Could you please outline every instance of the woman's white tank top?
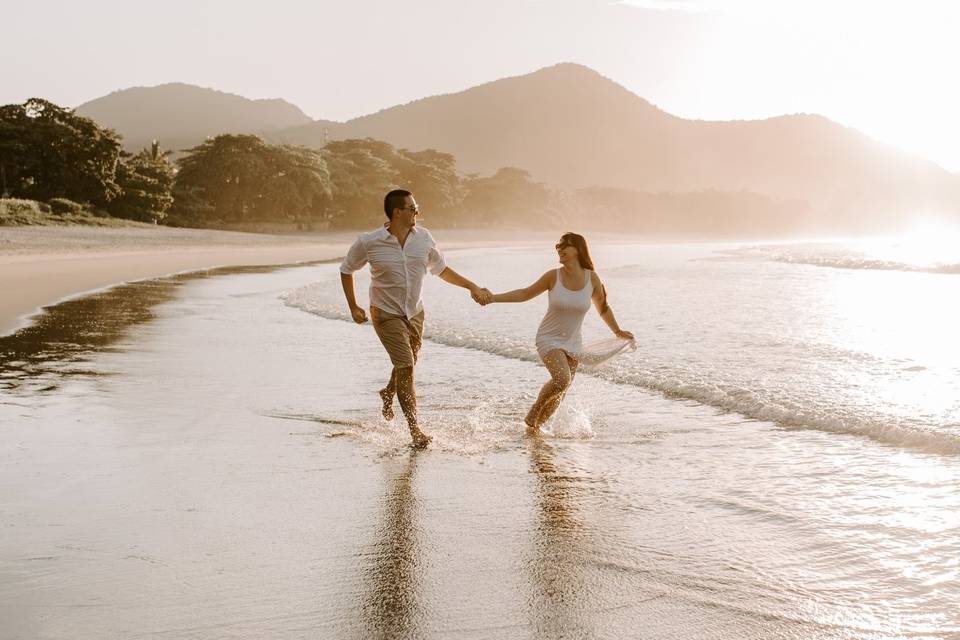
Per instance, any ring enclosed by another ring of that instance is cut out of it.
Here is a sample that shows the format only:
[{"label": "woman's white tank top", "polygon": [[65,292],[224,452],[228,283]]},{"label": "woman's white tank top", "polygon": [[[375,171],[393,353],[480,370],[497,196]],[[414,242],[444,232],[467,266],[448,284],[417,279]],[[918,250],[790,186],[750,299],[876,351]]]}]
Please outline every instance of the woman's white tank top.
[{"label": "woman's white tank top", "polygon": [[548,294],[548,310],[538,328],[536,340],[536,347],[541,358],[551,350],[561,349],[576,358],[582,349],[582,325],[584,317],[590,308],[593,291],[591,270],[584,270],[585,284],[580,290],[572,291],[563,286],[560,276],[560,269],[557,269],[555,284]]}]

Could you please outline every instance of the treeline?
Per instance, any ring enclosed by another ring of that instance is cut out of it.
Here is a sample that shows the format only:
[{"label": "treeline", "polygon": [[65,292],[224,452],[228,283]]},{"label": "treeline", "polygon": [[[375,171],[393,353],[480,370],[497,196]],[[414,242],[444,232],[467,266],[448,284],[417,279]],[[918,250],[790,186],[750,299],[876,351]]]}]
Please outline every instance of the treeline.
[{"label": "treeline", "polygon": [[56,203],[69,209],[71,202],[83,203],[118,217],[144,221],[159,221],[172,203],[171,191],[174,181],[174,169],[157,147],[134,155],[122,151],[120,136],[111,130],[102,128],[90,119],[75,116],[72,112],[42,99],[32,99],[21,105],[0,106],[0,186],[4,198],[17,198]]},{"label": "treeline", "polygon": [[806,215],[805,202],[785,202],[746,192],[701,191],[692,193],[658,194],[597,187],[564,193],[536,182],[522,169],[505,166],[490,176],[459,174],[454,156],[434,150],[409,151],[372,138],[329,142],[322,149],[270,144],[254,135],[219,135],[183,152],[175,161],[156,143],[136,154],[124,153],[119,135],[48,101],[33,98],[23,104],[0,106],[0,175],[3,197],[56,203],[77,202],[114,217],[188,227],[217,228],[265,228],[315,230],[367,228],[382,222],[382,195],[396,187],[414,191],[428,225],[438,227],[570,227],[673,234],[752,234],[795,231]]},{"label": "treeline", "polygon": [[320,149],[286,145],[271,145],[254,135],[219,135],[183,152],[176,162],[157,144],[134,155],[123,151],[121,136],[46,100],[32,99],[23,104],[0,106],[0,175],[3,197],[51,202],[72,201],[85,204],[116,217],[188,227],[226,227],[280,225],[312,230],[363,228],[382,222],[382,197],[387,191],[399,187],[412,189],[431,224],[438,226],[484,226],[501,223],[522,224],[545,215],[554,201],[551,192],[521,169],[505,168],[488,177],[459,175],[454,156],[434,150],[408,151],[374,139],[335,141]]}]

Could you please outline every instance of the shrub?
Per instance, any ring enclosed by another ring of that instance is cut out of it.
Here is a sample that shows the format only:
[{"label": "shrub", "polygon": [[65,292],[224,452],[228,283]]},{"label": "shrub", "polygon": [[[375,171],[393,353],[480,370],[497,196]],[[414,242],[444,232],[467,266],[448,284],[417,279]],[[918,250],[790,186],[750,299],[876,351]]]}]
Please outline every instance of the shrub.
[{"label": "shrub", "polygon": [[41,218],[41,212],[40,203],[32,200],[20,199],[0,199],[0,225],[24,225],[33,224]]},{"label": "shrub", "polygon": [[64,198],[51,198],[48,202],[54,214],[81,214],[84,210],[84,206],[71,200]]}]

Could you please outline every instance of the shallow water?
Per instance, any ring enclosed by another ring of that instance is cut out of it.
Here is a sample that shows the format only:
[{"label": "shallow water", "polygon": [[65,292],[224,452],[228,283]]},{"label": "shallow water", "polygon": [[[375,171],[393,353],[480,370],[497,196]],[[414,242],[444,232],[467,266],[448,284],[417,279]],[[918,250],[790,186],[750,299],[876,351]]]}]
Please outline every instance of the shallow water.
[{"label": "shallow water", "polygon": [[[608,245],[593,248],[620,322],[640,337],[640,349],[593,374],[579,375],[544,439],[523,439],[519,420],[547,375],[535,358],[531,339],[546,300],[476,309],[465,293],[431,278],[427,291],[428,334],[417,375],[423,425],[436,437],[430,451],[412,453],[402,427],[378,419],[376,397],[389,365],[370,327],[346,322],[335,264],[132,285],[55,310],[61,318],[0,340],[0,525],[0,637],[481,637],[524,638],[645,636],[659,638],[948,638],[960,634],[960,511],[955,352],[931,335],[956,315],[942,300],[955,286],[952,274],[826,268],[771,259],[765,247]],[[450,251],[450,265],[496,290],[526,285],[552,264],[550,252],[535,249]],[[878,298],[908,299],[912,317]],[[602,337],[603,326],[593,317],[584,337]]]}]

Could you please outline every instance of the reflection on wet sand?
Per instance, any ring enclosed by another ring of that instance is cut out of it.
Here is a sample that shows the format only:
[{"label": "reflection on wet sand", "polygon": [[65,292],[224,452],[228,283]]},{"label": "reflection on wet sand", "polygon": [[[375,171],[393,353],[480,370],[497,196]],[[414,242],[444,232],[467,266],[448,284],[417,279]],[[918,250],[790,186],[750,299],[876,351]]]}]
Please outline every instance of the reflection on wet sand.
[{"label": "reflection on wet sand", "polygon": [[153,320],[155,307],[175,298],[179,286],[187,282],[214,276],[266,272],[296,265],[276,265],[272,266],[226,267],[125,284],[86,296],[72,299],[47,307],[33,319],[32,324],[6,336],[0,336],[0,393],[13,392],[23,395],[52,392],[58,389],[63,378],[71,376],[99,376],[105,374],[84,367],[92,354],[109,351],[125,336],[130,328]]},{"label": "reflection on wet sand", "polygon": [[590,531],[579,519],[575,506],[582,497],[577,477],[563,474],[556,465],[554,446],[537,437],[530,442],[531,467],[536,476],[538,508],[533,550],[527,563],[529,578],[528,614],[535,638],[586,638],[594,636],[591,622],[583,615],[588,609],[585,601],[589,587],[586,583],[586,569],[587,563],[585,543]]},{"label": "reflection on wet sand", "polygon": [[419,537],[417,499],[412,488],[417,464],[418,452],[412,451],[398,474],[390,480],[383,504],[383,509],[373,548],[368,555],[369,565],[363,570],[366,586],[361,606],[366,626],[366,637],[385,638],[421,637],[425,611],[420,600],[424,558]]}]

